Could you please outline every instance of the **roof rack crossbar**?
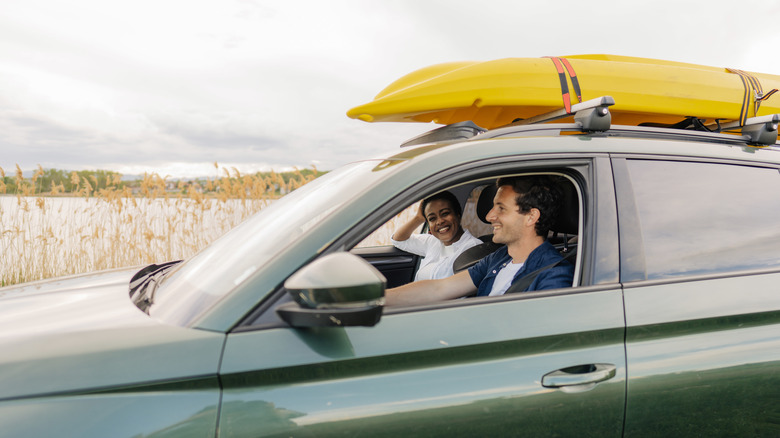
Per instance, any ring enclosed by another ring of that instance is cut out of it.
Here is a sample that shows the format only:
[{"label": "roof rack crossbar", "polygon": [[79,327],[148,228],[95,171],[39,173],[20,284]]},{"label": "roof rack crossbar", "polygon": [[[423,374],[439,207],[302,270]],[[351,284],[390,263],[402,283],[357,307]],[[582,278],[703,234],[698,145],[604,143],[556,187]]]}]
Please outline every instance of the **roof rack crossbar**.
[{"label": "roof rack crossbar", "polygon": [[603,96],[598,98],[572,105],[570,112],[563,108],[550,112],[512,123],[511,126],[520,126],[548,122],[574,115],[576,123],[585,131],[604,131],[610,129],[611,117],[608,107],[615,104],[615,100],[610,96]]},{"label": "roof rack crossbar", "polygon": [[772,145],[776,143],[778,138],[778,126],[780,123],[780,114],[773,114],[773,115],[757,117],[751,119],[747,119],[745,126],[742,129],[742,135],[749,137],[751,143],[759,145]]},{"label": "roof rack crossbar", "polygon": [[[742,135],[748,137],[749,142],[756,145],[772,145],[776,143],[778,135],[778,126],[780,123],[780,114],[773,114],[769,115],[761,116],[746,119],[744,125],[740,125],[740,121],[735,121],[719,124],[720,131],[734,131],[741,127],[741,131]],[[716,125],[710,125],[707,127],[713,127]]]}]

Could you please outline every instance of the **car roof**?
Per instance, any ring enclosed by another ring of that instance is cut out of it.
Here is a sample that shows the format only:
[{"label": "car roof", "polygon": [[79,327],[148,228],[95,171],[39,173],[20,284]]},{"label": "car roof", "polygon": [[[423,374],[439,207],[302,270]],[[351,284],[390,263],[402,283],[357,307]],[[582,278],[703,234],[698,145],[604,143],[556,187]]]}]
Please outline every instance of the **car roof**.
[{"label": "car roof", "polygon": [[[487,142],[523,139],[520,143],[513,142],[513,154],[584,152],[623,153],[657,155],[671,155],[733,159],[762,162],[780,163],[780,144],[768,145],[754,145],[747,136],[712,132],[654,127],[614,125],[603,131],[585,131],[577,123],[559,123],[501,127],[493,130],[476,129],[466,134],[461,122],[432,130],[402,144],[401,151],[386,160],[407,160],[419,156],[429,156],[461,148],[484,148]],[[441,132],[452,128],[454,138],[448,138]],[[566,140],[567,139],[591,140],[584,148],[582,143]],[[431,142],[425,141],[425,136],[436,131]]]}]

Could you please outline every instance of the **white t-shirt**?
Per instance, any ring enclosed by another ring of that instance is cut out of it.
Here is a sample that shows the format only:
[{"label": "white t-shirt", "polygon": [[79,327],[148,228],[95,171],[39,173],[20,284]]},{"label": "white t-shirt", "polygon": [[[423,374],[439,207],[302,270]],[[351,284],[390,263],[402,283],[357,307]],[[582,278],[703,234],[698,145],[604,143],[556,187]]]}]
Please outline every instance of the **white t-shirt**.
[{"label": "white t-shirt", "polygon": [[439,239],[430,234],[414,234],[408,239],[404,241],[400,241],[392,240],[393,245],[400,249],[423,257],[421,261],[419,269],[415,276],[415,281],[429,279],[439,279],[448,277],[454,274],[452,267],[454,260],[464,251],[474,246],[481,244],[483,242],[469,233],[466,229],[458,241],[446,247]]},{"label": "white t-shirt", "polygon": [[490,292],[489,296],[499,296],[504,294],[510,286],[513,279],[519,270],[523,267],[524,263],[520,263],[516,264],[512,263],[506,263],[501,269],[496,276]]}]

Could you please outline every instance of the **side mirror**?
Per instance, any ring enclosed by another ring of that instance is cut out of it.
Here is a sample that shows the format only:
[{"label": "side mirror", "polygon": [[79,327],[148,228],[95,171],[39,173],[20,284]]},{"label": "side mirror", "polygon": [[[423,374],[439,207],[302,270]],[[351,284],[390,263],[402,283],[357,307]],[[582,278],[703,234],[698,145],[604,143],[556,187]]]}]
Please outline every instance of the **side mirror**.
[{"label": "side mirror", "polygon": [[287,279],[284,285],[295,302],[280,306],[276,311],[283,320],[294,327],[329,327],[352,326],[373,326],[379,321],[384,303],[384,295],[386,279],[378,270],[361,258],[347,252],[339,252],[322,257],[304,267]]}]

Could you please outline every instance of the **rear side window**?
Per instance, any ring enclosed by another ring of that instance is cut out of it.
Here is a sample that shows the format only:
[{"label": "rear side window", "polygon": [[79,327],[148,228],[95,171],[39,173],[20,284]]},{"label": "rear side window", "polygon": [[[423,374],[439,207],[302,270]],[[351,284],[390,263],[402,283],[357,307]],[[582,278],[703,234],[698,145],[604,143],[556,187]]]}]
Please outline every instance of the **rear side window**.
[{"label": "rear side window", "polygon": [[679,276],[735,271],[747,269],[780,266],[780,172],[775,169],[723,164],[642,160],[628,160],[627,164],[633,187],[640,224],[648,279],[658,279]]}]

